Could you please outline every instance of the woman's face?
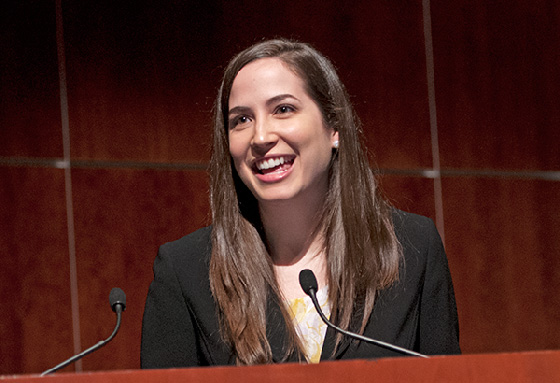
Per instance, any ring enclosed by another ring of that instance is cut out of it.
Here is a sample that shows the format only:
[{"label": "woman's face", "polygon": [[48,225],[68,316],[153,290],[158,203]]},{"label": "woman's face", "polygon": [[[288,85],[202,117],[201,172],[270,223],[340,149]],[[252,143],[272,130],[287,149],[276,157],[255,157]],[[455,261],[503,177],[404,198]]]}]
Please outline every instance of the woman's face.
[{"label": "woman's face", "polygon": [[285,200],[297,198],[324,198],[328,187],[328,172],[332,154],[333,142],[338,139],[338,133],[324,125],[321,111],[315,102],[308,94],[303,80],[292,71],[279,58],[263,58],[250,63],[241,69],[234,80],[229,99],[229,149],[237,171],[241,179],[259,202]]}]

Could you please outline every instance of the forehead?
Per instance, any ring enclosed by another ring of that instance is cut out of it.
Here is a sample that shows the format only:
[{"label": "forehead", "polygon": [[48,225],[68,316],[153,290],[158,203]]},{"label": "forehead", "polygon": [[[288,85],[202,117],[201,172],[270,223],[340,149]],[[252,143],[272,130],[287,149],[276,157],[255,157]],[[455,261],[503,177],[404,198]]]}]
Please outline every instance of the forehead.
[{"label": "forehead", "polygon": [[273,97],[279,94],[307,93],[304,81],[284,62],[278,58],[263,58],[252,62],[243,67],[238,73],[233,82],[230,94],[229,101],[230,106],[237,102],[244,101],[248,98]]}]

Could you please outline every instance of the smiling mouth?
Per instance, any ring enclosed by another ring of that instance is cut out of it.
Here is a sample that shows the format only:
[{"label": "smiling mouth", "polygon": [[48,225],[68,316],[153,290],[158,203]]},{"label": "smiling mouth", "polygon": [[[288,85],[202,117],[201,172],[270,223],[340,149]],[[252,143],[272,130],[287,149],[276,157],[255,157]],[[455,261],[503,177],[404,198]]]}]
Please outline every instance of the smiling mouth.
[{"label": "smiling mouth", "polygon": [[258,173],[262,174],[266,174],[274,172],[285,171],[289,169],[294,162],[295,156],[279,156],[277,157],[270,157],[257,160],[253,165],[253,170]]}]

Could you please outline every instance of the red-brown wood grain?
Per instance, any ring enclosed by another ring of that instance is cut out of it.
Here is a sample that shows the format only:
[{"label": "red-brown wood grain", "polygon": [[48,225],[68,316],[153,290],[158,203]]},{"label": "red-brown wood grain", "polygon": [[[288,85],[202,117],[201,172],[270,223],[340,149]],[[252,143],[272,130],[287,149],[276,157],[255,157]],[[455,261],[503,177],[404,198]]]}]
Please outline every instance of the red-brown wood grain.
[{"label": "red-brown wood grain", "polygon": [[[85,348],[108,336],[115,321],[106,299],[112,286],[124,288],[128,302],[121,331],[108,346],[83,360],[83,370],[138,369],[142,311],[157,247],[209,223],[207,164],[210,157],[212,107],[224,65],[234,53],[261,39],[281,36],[310,42],[334,61],[360,116],[372,160],[383,170],[382,188],[397,207],[436,219],[441,207],[446,247],[457,296],[463,352],[469,353],[556,349],[560,347],[559,273],[560,245],[560,149],[560,71],[560,4],[548,1],[379,1],[342,4],[333,0],[283,3],[253,2],[60,1],[64,40],[57,39],[57,1],[4,0],[0,12],[0,252],[1,262],[0,373],[38,373],[73,354],[72,311],[70,300],[69,242],[75,244],[81,346]],[[442,170],[442,206],[434,180],[432,152],[438,148],[430,133],[436,126]],[[69,120],[70,173],[63,170],[62,116],[67,111]],[[425,11],[431,18],[434,68],[426,67]],[[429,113],[428,71],[434,71],[436,116]],[[58,47],[64,48],[63,84],[68,93],[60,90]],[[73,233],[68,231],[67,206],[72,206]],[[66,94],[68,110],[59,99]]]},{"label": "red-brown wood grain", "polygon": [[315,383],[337,383],[342,381],[359,382],[384,381],[397,382],[492,382],[496,383],[523,382],[555,382],[560,378],[560,355],[558,351],[505,354],[491,354],[433,357],[429,359],[417,358],[393,358],[376,360],[360,360],[328,362],[310,365],[296,364],[289,364],[243,367],[225,367],[155,370],[102,372],[77,374],[60,374],[43,377],[23,376],[4,379],[8,382],[29,383],[40,382],[74,382],[78,383],[117,382],[121,383],[132,382],[136,383],[162,381],[171,383],[184,381],[205,383],[220,382],[254,382],[281,383],[288,380]]}]

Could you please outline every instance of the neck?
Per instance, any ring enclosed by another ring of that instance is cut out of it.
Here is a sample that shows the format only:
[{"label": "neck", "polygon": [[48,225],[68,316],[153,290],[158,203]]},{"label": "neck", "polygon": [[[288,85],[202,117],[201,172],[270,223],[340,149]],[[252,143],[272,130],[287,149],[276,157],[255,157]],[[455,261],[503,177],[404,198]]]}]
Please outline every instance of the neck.
[{"label": "neck", "polygon": [[286,201],[269,201],[259,204],[262,222],[264,227],[269,251],[274,265],[275,272],[281,291],[286,298],[304,296],[298,281],[299,272],[303,269],[312,269],[317,276],[320,286],[324,286],[326,282],[326,256],[323,250],[323,240],[319,227],[320,212],[322,208],[323,201],[315,201],[311,204],[308,199],[300,203],[294,200]]},{"label": "neck", "polygon": [[311,253],[316,253],[321,247],[322,240],[318,229],[321,222],[319,222],[322,205],[317,203],[299,203],[296,201],[291,200],[289,201],[269,201],[259,204],[262,222],[265,230],[268,248],[274,264],[281,265],[289,265],[295,263]]}]

